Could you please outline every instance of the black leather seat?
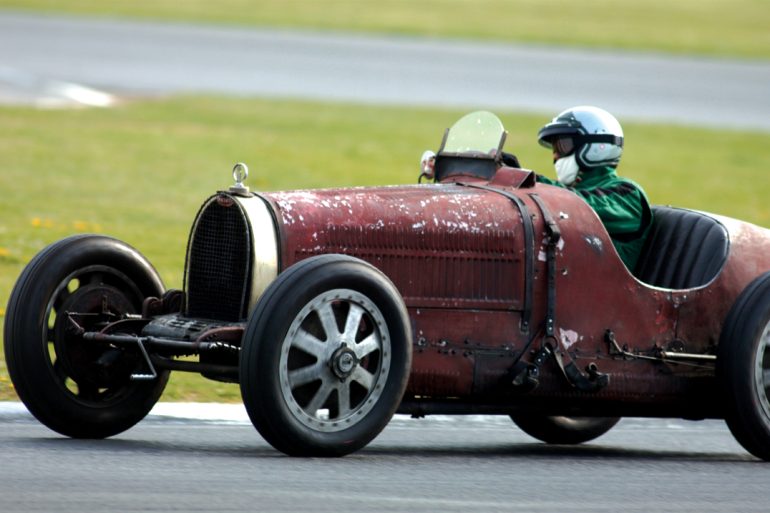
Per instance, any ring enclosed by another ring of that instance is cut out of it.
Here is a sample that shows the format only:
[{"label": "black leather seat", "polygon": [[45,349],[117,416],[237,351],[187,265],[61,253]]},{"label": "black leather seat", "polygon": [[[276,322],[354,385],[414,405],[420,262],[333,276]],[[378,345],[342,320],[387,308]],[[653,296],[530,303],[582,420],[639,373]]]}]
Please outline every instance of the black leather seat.
[{"label": "black leather seat", "polygon": [[690,210],[660,206],[653,206],[653,224],[633,274],[643,282],[659,287],[673,289],[683,289],[703,286],[715,278],[722,268],[727,258],[729,250],[729,236],[724,226],[716,220],[706,215]]}]

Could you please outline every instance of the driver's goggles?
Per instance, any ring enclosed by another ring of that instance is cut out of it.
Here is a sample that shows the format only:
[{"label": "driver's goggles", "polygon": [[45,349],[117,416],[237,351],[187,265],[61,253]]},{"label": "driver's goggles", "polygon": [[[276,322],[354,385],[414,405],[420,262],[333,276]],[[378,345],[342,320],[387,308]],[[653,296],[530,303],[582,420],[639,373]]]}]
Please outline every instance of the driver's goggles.
[{"label": "driver's goggles", "polygon": [[554,139],[552,143],[552,147],[555,153],[560,157],[565,157],[571,155],[575,150],[575,145],[574,141],[572,137],[559,137]]}]

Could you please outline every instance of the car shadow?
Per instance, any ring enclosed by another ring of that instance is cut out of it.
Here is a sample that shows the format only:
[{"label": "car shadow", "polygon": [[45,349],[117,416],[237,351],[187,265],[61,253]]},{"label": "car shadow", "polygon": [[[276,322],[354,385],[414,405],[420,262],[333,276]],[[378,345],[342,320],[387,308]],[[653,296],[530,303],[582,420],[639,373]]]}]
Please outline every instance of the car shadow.
[{"label": "car shadow", "polygon": [[113,438],[101,439],[76,439],[55,435],[36,437],[32,436],[16,437],[11,440],[4,440],[5,444],[43,450],[50,449],[58,452],[85,453],[102,452],[165,455],[209,455],[225,457],[280,457],[284,455],[274,449],[256,434],[252,439],[242,439],[235,441],[207,440],[194,439],[188,440],[181,438],[177,440],[156,440],[133,435],[130,431]]},{"label": "car shadow", "polygon": [[[432,458],[438,460],[508,458],[535,459],[543,461],[568,459],[572,461],[601,459],[610,460],[673,462],[701,462],[764,463],[747,453],[650,449],[644,449],[602,445],[549,445],[541,443],[485,444],[481,442],[462,446],[409,445],[377,441],[344,459],[373,458]],[[84,452],[102,451],[162,455],[188,455],[192,456],[209,455],[221,457],[272,459],[289,457],[274,449],[256,434],[255,438],[231,440],[149,440],[124,434],[119,437],[100,440],[86,440],[61,437],[16,437],[13,443],[42,449],[51,448],[57,451]],[[327,458],[309,458],[327,461]]]},{"label": "car shadow", "polygon": [[748,453],[646,449],[601,445],[551,445],[538,442],[528,443],[501,444],[477,446],[453,447],[383,446],[379,444],[362,449],[361,454],[384,456],[390,455],[447,458],[457,457],[466,458],[475,458],[506,457],[548,460],[550,459],[559,460],[567,458],[571,460],[586,459],[650,460],[663,461],[740,462],[762,462]]}]

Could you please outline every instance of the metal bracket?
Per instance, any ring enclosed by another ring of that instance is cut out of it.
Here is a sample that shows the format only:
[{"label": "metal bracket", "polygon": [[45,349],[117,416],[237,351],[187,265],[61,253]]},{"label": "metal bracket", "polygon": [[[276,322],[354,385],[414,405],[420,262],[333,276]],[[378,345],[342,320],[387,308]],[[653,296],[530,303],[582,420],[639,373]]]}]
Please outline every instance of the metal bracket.
[{"label": "metal bracket", "polygon": [[570,361],[565,365],[563,359],[563,355],[560,351],[555,351],[554,356],[561,370],[571,385],[581,391],[588,392],[595,392],[605,387],[609,384],[610,376],[607,374],[599,372],[597,367],[593,362],[586,368],[587,376],[578,368],[574,360],[566,354]]},{"label": "metal bracket", "polygon": [[553,354],[553,350],[549,343],[545,343],[535,355],[534,361],[529,364],[522,364],[517,368],[512,382],[513,386],[522,391],[531,391],[539,385],[540,369],[547,359]]},{"label": "metal bracket", "polygon": [[150,371],[150,374],[145,374],[137,373],[131,374],[130,379],[136,381],[150,381],[156,379],[158,375],[146,350],[144,346],[143,340],[140,338],[136,338],[137,344],[141,352]]}]

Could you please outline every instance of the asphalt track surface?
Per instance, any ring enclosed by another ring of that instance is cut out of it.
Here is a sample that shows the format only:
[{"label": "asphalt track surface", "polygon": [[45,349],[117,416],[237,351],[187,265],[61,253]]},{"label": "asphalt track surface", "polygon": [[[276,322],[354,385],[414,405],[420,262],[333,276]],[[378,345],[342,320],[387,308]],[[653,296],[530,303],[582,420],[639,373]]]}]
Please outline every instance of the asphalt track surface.
[{"label": "asphalt track surface", "polygon": [[437,512],[635,512],[766,513],[770,502],[770,465],[754,459],[739,447],[721,421],[694,422],[650,419],[625,419],[605,436],[582,446],[547,446],[524,435],[505,416],[433,417],[417,420],[398,415],[378,438],[364,450],[340,459],[291,458],[278,453],[263,441],[242,414],[185,419],[183,414],[152,414],[134,428],[112,439],[96,441],[67,439],[52,432],[15,408],[0,413],[0,510],[4,512],[208,511],[229,512]]},{"label": "asphalt track surface", "polygon": [[28,102],[36,97],[53,102],[59,96],[88,97],[88,91],[65,92],[73,84],[119,95],[161,95],[181,93],[213,93],[242,96],[281,97],[391,104],[536,111],[553,115],[561,109],[580,104],[595,104],[606,108],[622,120],[662,121],[705,126],[770,130],[770,62],[666,56],[652,53],[633,53],[416,38],[371,37],[329,33],[227,28],[215,26],[85,19],[72,17],[34,15],[0,11],[0,100]]}]

